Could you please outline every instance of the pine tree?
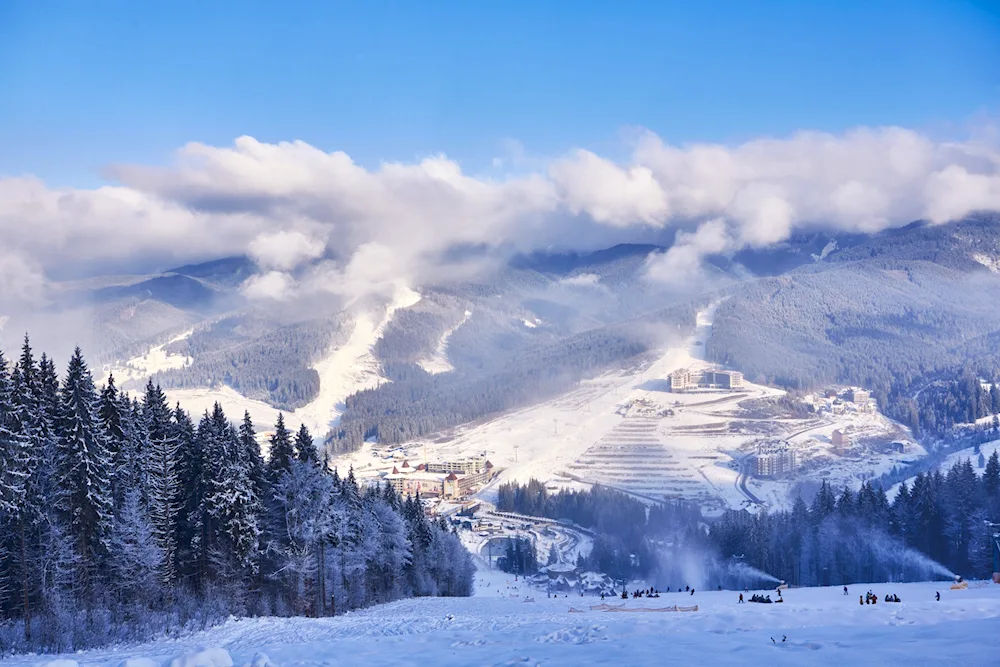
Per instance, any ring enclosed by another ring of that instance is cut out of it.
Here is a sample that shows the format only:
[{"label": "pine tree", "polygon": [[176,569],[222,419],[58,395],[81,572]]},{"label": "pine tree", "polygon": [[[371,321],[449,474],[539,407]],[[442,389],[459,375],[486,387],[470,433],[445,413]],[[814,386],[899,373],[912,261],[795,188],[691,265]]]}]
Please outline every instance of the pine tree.
[{"label": "pine tree", "polygon": [[987,497],[994,498],[1000,496],[1000,456],[998,456],[998,450],[994,450],[987,463],[982,476],[982,482],[984,491]]},{"label": "pine tree", "polygon": [[39,578],[37,564],[39,545],[38,528],[46,516],[49,504],[48,498],[47,469],[51,464],[48,459],[52,451],[46,434],[47,428],[40,406],[40,377],[28,339],[26,335],[20,356],[11,377],[14,425],[22,448],[25,467],[24,503],[21,511],[15,516],[18,545],[16,551],[17,579],[22,617],[25,621],[26,639],[30,633],[32,610],[32,599],[38,596]]},{"label": "pine tree", "polygon": [[76,578],[86,597],[94,595],[100,570],[108,550],[108,540],[113,523],[111,492],[111,461],[97,412],[98,399],[90,371],[84,360],[80,349],[76,348],[69,363],[66,376],[60,391],[60,411],[57,428],[59,438],[56,451],[57,480],[60,496],[59,507],[68,526],[81,562]]},{"label": "pine tree", "polygon": [[270,440],[270,448],[267,469],[268,475],[272,483],[276,483],[282,473],[287,472],[291,469],[291,462],[296,458],[290,433],[285,425],[283,414],[279,413],[276,422],[275,431]]},{"label": "pine tree", "polygon": [[14,401],[14,389],[6,361],[0,351],[0,517],[5,517],[9,520],[17,517],[25,510],[26,490],[30,454],[25,439],[20,435],[17,417],[17,408]]},{"label": "pine tree", "polygon": [[250,413],[246,410],[238,432],[239,443],[239,453],[247,468],[257,494],[259,498],[263,499],[265,490],[264,463],[256,433]]},{"label": "pine tree", "polygon": [[98,414],[107,439],[109,452],[114,459],[117,455],[118,450],[125,439],[125,429],[121,412],[122,408],[122,402],[115,384],[113,375],[109,375],[107,383],[101,392],[99,400]]},{"label": "pine tree", "polygon": [[179,496],[175,527],[178,548],[176,560],[176,565],[179,575],[185,578],[196,579],[198,558],[195,548],[196,538],[199,533],[198,514],[204,493],[202,485],[202,444],[197,435],[195,425],[187,413],[178,404],[173,411],[173,433],[178,446],[176,471],[178,479]]},{"label": "pine tree", "polygon": [[297,459],[302,462],[318,465],[319,461],[312,437],[305,424],[301,424],[299,429],[295,437],[294,445],[296,453]]},{"label": "pine tree", "polygon": [[[26,532],[30,455],[29,443],[20,428],[14,393],[14,385],[18,379],[17,368],[13,381],[8,372],[7,363],[0,352],[0,536],[0,611],[8,602],[7,598],[14,595],[15,581],[25,583],[17,589],[26,588],[27,569],[26,556]],[[24,620],[30,620],[26,589],[24,590],[22,604]]]},{"label": "pine tree", "polygon": [[241,454],[238,434],[226,417],[220,405],[216,402],[211,416],[206,415],[199,427],[198,435],[204,449],[202,472],[204,493],[203,505],[199,513],[203,524],[202,536],[204,553],[212,563],[212,575],[222,579],[234,586],[241,586],[246,575],[255,571],[257,564],[257,551],[261,533],[260,524],[261,504],[252,479],[249,458]]},{"label": "pine tree", "polygon": [[137,489],[127,491],[109,538],[109,552],[113,586],[123,602],[133,603],[138,600],[149,600],[154,598],[162,579],[158,582],[157,573],[162,571],[165,555],[161,550],[148,517],[141,495]]},{"label": "pine tree", "polygon": [[148,516],[158,548],[162,555],[161,582],[168,586],[172,585],[176,577],[177,526],[176,522],[179,502],[179,479],[177,470],[178,442],[169,428],[165,434],[149,440],[149,449],[147,466],[148,488]]},{"label": "pine tree", "polygon": [[158,546],[163,555],[161,581],[169,587],[176,577],[177,543],[177,518],[180,500],[179,475],[179,448],[178,435],[172,420],[173,414],[160,387],[149,380],[145,389],[142,405],[142,425],[148,441],[146,459],[148,517]]}]

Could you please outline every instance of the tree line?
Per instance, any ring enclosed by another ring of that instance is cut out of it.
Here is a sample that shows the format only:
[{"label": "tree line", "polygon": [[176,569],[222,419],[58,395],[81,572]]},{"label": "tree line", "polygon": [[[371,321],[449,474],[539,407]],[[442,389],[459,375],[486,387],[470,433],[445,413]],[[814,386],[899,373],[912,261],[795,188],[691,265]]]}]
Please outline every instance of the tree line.
[{"label": "tree line", "polygon": [[752,566],[794,585],[842,585],[851,583],[945,578],[950,572],[983,579],[992,573],[992,529],[987,522],[1000,522],[1000,458],[994,451],[978,475],[970,460],[955,463],[947,472],[920,473],[910,482],[902,482],[892,502],[882,488],[865,481],[856,492],[846,488],[838,493],[825,481],[809,504],[799,496],[790,510],[777,512],[730,510],[717,519],[704,518],[696,505],[678,501],[656,504],[647,509],[623,493],[597,487],[585,492],[562,492],[550,496],[542,484],[534,480],[523,486],[508,484],[499,489],[498,509],[570,520],[597,532],[592,553],[579,563],[617,578],[651,577],[665,587],[682,583],[694,568],[700,570],[712,584],[745,585],[746,573],[732,567],[736,563]]},{"label": "tree line", "polygon": [[196,629],[233,615],[328,615],[412,595],[470,595],[473,569],[468,553],[446,525],[426,519],[419,498],[400,499],[389,485],[360,487],[351,471],[344,479],[321,462],[307,428],[291,434],[279,415],[266,459],[262,454],[249,413],[236,425],[217,404],[196,423],[181,407],[170,408],[161,389],[150,382],[139,398],[117,390],[112,378],[99,392],[80,350],[75,351],[61,380],[46,354],[37,362],[26,338],[19,360],[9,365],[0,352],[0,655],[14,651],[66,651],[117,641],[145,639],[164,632]]}]

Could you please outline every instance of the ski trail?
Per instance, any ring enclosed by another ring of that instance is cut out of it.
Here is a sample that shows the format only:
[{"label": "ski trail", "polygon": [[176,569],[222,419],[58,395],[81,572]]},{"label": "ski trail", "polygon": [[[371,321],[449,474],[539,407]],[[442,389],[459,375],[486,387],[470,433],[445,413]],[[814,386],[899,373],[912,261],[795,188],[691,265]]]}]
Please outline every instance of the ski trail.
[{"label": "ski trail", "polygon": [[344,408],[344,400],[350,395],[362,390],[376,387],[386,380],[379,374],[379,365],[371,349],[381,336],[396,310],[414,305],[420,298],[419,293],[399,284],[381,319],[376,321],[371,312],[363,312],[356,317],[354,329],[348,339],[342,346],[332,349],[328,355],[313,366],[319,375],[320,385],[319,394],[313,401],[290,414],[292,421],[303,423],[318,437],[323,437],[331,427],[335,426]]},{"label": "ski trail", "polygon": [[449,372],[455,369],[447,357],[447,349],[452,334],[468,321],[472,314],[471,311],[466,310],[461,321],[449,328],[443,333],[434,353],[429,357],[418,361],[417,365],[430,374],[435,374]]}]

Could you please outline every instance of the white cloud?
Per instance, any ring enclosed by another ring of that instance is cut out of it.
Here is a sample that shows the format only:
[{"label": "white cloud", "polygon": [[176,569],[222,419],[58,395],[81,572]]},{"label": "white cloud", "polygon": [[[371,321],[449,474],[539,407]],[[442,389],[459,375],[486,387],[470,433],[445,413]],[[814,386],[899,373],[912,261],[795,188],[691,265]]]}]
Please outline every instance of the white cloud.
[{"label": "white cloud", "polygon": [[[678,247],[650,265],[650,276],[684,274],[706,253],[781,241],[798,229],[817,225],[852,231],[874,231],[924,218],[940,223],[978,209],[1000,209],[1000,156],[995,133],[981,132],[962,142],[941,142],[907,129],[859,128],[839,135],[809,132],[729,146],[710,144],[671,146],[652,134],[641,135],[629,160],[620,163],[581,149],[541,166],[532,160],[533,173],[497,179],[469,175],[445,156],[432,156],[414,163],[388,163],[367,170],[342,152],[325,152],[302,142],[267,144],[245,136],[225,148],[193,143],[181,148],[174,163],[159,167],[124,165],[110,171],[122,184],[89,190],[50,188],[36,178],[0,178],[0,234],[5,252],[0,269],[0,299],[37,296],[47,274],[99,267],[105,273],[142,264],[153,267],[248,252],[266,273],[244,286],[248,294],[271,298],[325,291],[347,296],[381,290],[398,281],[414,283],[438,277],[448,268],[441,256],[454,247],[534,250],[552,246],[583,249],[637,240],[666,227],[678,227]],[[526,161],[523,147],[511,142],[501,165]]]},{"label": "white cloud", "polygon": [[291,297],[294,291],[294,279],[287,274],[279,271],[268,271],[270,272],[252,276],[245,281],[241,287],[242,291],[248,298],[256,300],[285,300]]},{"label": "white cloud", "polygon": [[44,295],[46,281],[42,270],[29,259],[0,249],[0,303],[27,305],[37,305]]},{"label": "white cloud", "polygon": [[324,253],[325,245],[323,240],[313,238],[299,231],[278,231],[260,234],[249,244],[248,253],[261,268],[288,271],[293,270],[305,262],[319,258]]},{"label": "white cloud", "polygon": [[586,150],[578,150],[569,158],[556,161],[549,169],[549,177],[557,185],[564,205],[574,214],[585,213],[598,222],[618,226],[630,226],[638,223],[659,226],[663,225],[669,213],[666,195],[648,167],[639,165],[623,167]]},{"label": "white cloud", "polygon": [[702,278],[702,258],[707,255],[722,253],[732,248],[734,243],[724,220],[714,219],[702,224],[692,233],[682,232],[678,234],[674,244],[666,252],[653,254],[648,257],[646,263],[646,277],[657,282],[675,285],[685,285]]}]

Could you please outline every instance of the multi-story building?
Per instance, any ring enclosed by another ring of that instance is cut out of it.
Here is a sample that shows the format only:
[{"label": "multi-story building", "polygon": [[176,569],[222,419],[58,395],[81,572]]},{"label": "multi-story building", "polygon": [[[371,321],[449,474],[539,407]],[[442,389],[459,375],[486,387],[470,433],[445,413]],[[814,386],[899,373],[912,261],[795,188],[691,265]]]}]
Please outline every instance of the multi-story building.
[{"label": "multi-story building", "polygon": [[682,392],[689,389],[702,388],[717,388],[733,390],[742,389],[744,385],[744,379],[742,373],[735,371],[716,369],[699,370],[679,369],[668,375],[668,384],[671,392]]},{"label": "multi-story building", "polygon": [[758,445],[755,460],[755,474],[759,477],[778,477],[793,472],[797,465],[797,458],[794,449],[786,443],[767,443]]},{"label": "multi-story building", "polygon": [[[494,465],[489,461],[483,458],[448,462],[431,463],[414,468],[406,461],[399,467],[395,467],[383,478],[391,484],[396,492],[402,496],[410,496],[418,493],[424,497],[462,498],[469,495],[491,480],[494,474]],[[475,467],[470,466],[469,461],[476,463]]]},{"label": "multi-story building", "polygon": [[846,392],[845,397],[847,400],[859,406],[867,406],[870,400],[870,392],[857,388],[851,388]]}]

